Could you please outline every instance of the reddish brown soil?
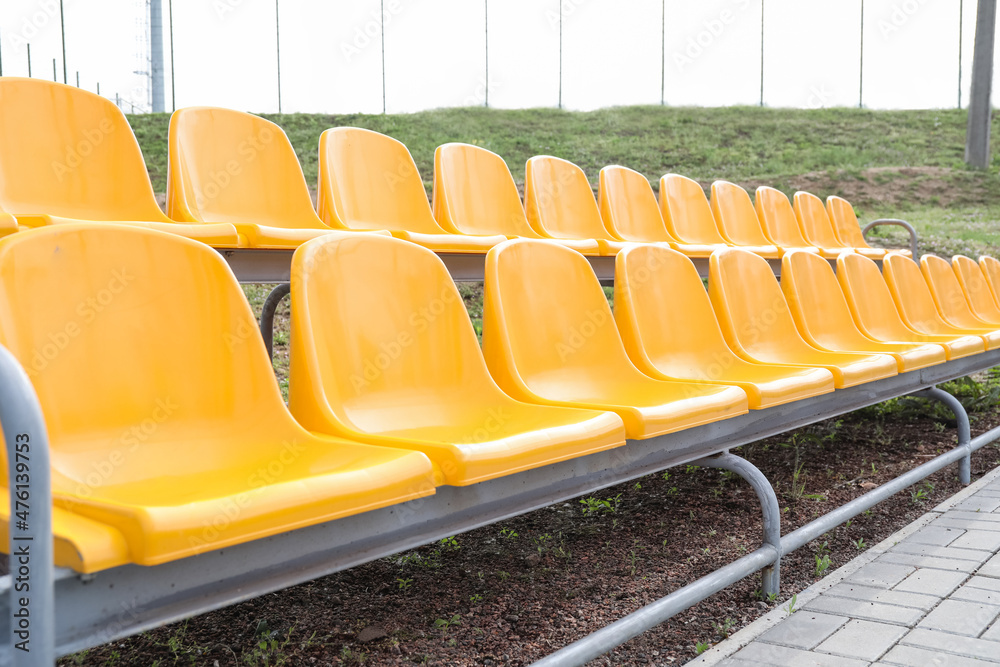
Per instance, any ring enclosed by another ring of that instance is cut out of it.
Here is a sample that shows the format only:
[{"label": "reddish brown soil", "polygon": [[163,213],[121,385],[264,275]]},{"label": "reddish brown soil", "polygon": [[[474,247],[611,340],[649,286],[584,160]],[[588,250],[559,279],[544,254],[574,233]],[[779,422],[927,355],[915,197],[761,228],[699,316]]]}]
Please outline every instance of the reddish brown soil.
[{"label": "reddish brown soil", "polygon": [[[434,665],[525,665],[760,546],[760,514],[754,493],[743,481],[715,470],[679,468],[596,494],[591,505],[608,504],[587,515],[580,500],[540,510],[499,525],[488,526],[405,554],[375,562],[63,659],[59,665]],[[882,411],[870,409],[741,448],[738,452],[759,466],[778,489],[786,532],[945,450],[955,441],[955,429],[909,410]],[[782,600],[767,603],[756,596],[760,576],[750,577],[624,645],[595,664],[634,665],[679,665],[695,656],[698,642],[715,643],[817,580],[816,554],[829,553],[832,571],[960,489],[954,467],[932,476],[928,483],[901,493],[783,560]],[[975,455],[974,478],[1000,464],[999,451],[991,445]],[[974,434],[1000,423],[1000,411],[994,409],[975,418]],[[797,445],[802,472],[800,492],[792,490]]]}]

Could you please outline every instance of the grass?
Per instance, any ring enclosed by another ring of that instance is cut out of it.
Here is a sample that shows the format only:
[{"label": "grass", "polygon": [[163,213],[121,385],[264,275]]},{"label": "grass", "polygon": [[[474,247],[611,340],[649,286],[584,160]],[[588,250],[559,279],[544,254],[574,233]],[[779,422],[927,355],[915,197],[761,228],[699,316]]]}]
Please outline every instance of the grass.
[{"label": "grass", "polygon": [[[327,128],[348,125],[368,128],[391,135],[408,146],[430,193],[435,147],[455,140],[480,145],[504,156],[517,182],[523,182],[525,160],[535,154],[553,154],[580,164],[595,186],[601,166],[620,163],[644,173],[656,185],[659,176],[670,171],[685,174],[705,184],[718,179],[730,180],[752,188],[765,183],[790,193],[797,189],[847,196],[864,221],[876,217],[903,217],[914,223],[928,243],[922,248],[939,252],[990,252],[1000,244],[1000,179],[1000,142],[994,141],[992,167],[985,171],[970,170],[962,163],[967,112],[956,110],[873,111],[847,108],[806,110],[749,107],[703,108],[641,106],[572,113],[553,109],[503,110],[479,108],[445,109],[398,115],[266,114],[286,131],[301,161],[307,182],[313,187],[317,179],[317,146],[320,133]],[[155,191],[165,192],[166,180],[168,114],[129,116],[144,153]],[[885,239],[895,245],[905,245],[903,235],[889,233]],[[993,136],[1000,136],[1000,116],[996,116]]]}]

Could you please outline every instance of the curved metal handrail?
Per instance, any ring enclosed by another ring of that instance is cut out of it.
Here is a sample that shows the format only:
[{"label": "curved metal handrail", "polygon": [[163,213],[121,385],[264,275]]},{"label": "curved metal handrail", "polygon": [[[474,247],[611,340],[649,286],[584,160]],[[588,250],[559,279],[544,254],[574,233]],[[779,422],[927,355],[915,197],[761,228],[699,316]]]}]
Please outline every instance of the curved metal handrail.
[{"label": "curved metal handrail", "polygon": [[862,233],[866,240],[868,231],[879,226],[898,226],[906,229],[910,237],[910,249],[914,260],[919,260],[917,233],[911,223],[900,219],[885,218],[875,220],[871,222],[863,228]]}]

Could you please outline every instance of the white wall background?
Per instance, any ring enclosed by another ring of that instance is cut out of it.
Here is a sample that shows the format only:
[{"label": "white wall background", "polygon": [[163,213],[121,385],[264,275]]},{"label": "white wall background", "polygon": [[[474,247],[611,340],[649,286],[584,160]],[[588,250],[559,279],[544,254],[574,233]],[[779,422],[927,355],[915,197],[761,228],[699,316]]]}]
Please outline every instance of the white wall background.
[{"label": "white wall background", "polygon": [[[961,66],[961,103],[968,103],[977,2],[973,0],[534,0],[173,0],[175,106],[216,105],[267,113],[278,109],[277,4],[280,29],[282,110],[286,112],[371,113],[401,113],[439,107],[485,105],[510,108],[562,106],[582,110],[631,104],[718,105],[759,104],[794,107],[863,106],[870,108],[941,108],[958,106]],[[148,57],[144,50],[146,0],[64,0],[68,80],[73,84],[79,71],[81,86],[121,100],[124,108],[148,109]],[[32,76],[52,79],[53,57],[59,80],[63,79],[59,0],[4,0],[0,7],[0,65],[5,75],[27,76],[27,44],[31,44]],[[169,31],[165,24],[166,100],[171,107]],[[163,0],[166,25],[170,0]]]}]

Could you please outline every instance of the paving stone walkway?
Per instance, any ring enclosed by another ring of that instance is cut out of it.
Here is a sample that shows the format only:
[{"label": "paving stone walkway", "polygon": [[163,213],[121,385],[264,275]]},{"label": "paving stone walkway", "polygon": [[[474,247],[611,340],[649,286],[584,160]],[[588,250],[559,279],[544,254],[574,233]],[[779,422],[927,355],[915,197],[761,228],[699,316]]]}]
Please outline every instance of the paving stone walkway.
[{"label": "paving stone walkway", "polygon": [[908,526],[797,596],[794,613],[787,613],[788,602],[688,664],[693,667],[759,667],[765,665],[788,667],[957,667],[1000,664],[1000,469],[996,470]]}]

